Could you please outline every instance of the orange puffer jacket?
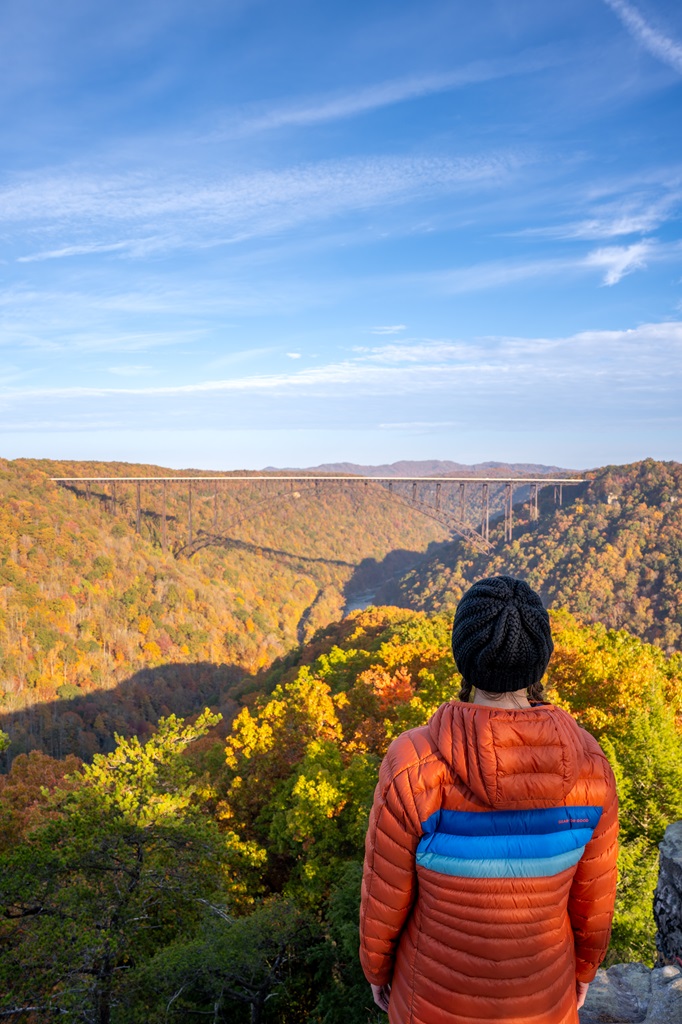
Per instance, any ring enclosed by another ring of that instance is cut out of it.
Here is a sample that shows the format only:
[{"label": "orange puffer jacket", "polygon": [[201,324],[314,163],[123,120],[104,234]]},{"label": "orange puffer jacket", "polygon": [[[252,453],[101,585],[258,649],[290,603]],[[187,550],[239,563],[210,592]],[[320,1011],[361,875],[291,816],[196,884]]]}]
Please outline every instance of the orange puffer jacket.
[{"label": "orange puffer jacket", "polygon": [[592,980],[608,946],[615,896],[617,844],[617,801],[613,773],[597,742],[564,711],[547,703],[513,711],[451,701],[441,706],[427,725],[402,734],[391,745],[382,764],[367,836],[361,912],[361,960],[367,980],[380,986],[392,982],[389,1015],[390,1024],[578,1024],[576,982]]}]

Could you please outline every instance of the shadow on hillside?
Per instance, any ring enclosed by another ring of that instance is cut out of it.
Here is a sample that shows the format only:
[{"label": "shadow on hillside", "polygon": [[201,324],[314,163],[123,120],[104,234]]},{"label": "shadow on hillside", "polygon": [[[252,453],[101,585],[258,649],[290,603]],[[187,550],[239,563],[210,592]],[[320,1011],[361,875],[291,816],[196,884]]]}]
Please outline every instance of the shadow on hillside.
[{"label": "shadow on hillside", "polygon": [[18,754],[37,749],[60,759],[71,752],[88,761],[96,753],[111,752],[115,746],[114,733],[127,737],[136,735],[145,741],[154,731],[160,718],[173,714],[183,717],[193,716],[207,707],[224,715],[221,726],[224,731],[240,705],[234,695],[239,686],[251,677],[244,669],[234,665],[200,662],[191,664],[171,663],[138,671],[111,689],[95,691],[78,697],[42,702],[20,711],[0,713],[0,728],[10,736],[11,744],[8,751],[0,757],[0,768],[5,772]]},{"label": "shadow on hillside", "polygon": [[[130,506],[129,501],[121,498],[113,499],[111,492],[98,491],[91,485],[89,491],[84,484],[63,482],[59,486],[82,500],[98,503],[101,509],[114,516],[117,511],[125,513],[134,523],[135,517],[135,508]],[[163,517],[160,511],[147,507],[143,504],[140,508],[140,520],[160,525]],[[178,522],[178,517],[172,511],[166,510],[166,520],[168,524]]]},{"label": "shadow on hillside", "polygon": [[[19,754],[36,749],[59,759],[72,754],[89,761],[95,753],[110,753],[115,747],[115,734],[125,737],[136,735],[143,741],[153,734],[160,718],[173,714],[183,717],[191,717],[207,707],[222,714],[223,720],[218,730],[224,734],[234,716],[248,696],[264,684],[271,668],[299,662],[303,654],[297,650],[254,676],[236,664],[194,663],[170,663],[140,670],[110,689],[42,702],[14,712],[0,711],[0,729],[9,735],[11,743],[5,754],[0,754],[0,771],[6,771]],[[393,550],[380,560],[368,558],[356,566],[344,590],[346,612],[369,605],[380,588],[434,555],[443,545],[433,542],[426,551]],[[289,553],[259,548],[272,557],[288,556],[292,559],[327,562],[331,559],[306,559]],[[339,560],[335,564],[346,566],[350,564]]]},{"label": "shadow on hillside", "polygon": [[[345,567],[352,567],[355,563],[339,559],[316,556],[310,556],[241,540],[224,535],[209,534],[199,530],[192,549],[192,555],[203,548],[216,547],[241,551],[263,557],[269,557],[276,561],[283,561],[307,564],[323,564]],[[182,553],[182,549],[178,554]]]},{"label": "shadow on hillside", "polygon": [[393,549],[381,560],[370,558],[363,559],[355,569],[352,576],[344,588],[345,614],[355,610],[364,608],[373,603],[377,595],[385,586],[434,556],[443,548],[448,546],[451,542],[431,542],[425,552],[403,549]]}]

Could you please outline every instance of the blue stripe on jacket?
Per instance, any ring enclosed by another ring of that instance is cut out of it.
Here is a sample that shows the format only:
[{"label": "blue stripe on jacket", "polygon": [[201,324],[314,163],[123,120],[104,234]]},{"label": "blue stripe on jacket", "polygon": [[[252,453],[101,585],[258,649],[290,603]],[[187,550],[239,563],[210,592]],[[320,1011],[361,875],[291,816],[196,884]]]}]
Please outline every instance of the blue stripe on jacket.
[{"label": "blue stripe on jacket", "polygon": [[577,863],[580,859],[601,816],[602,808],[591,806],[571,806],[529,810],[478,812],[442,810],[435,812],[422,825],[424,834],[417,848],[416,859],[418,866],[443,873],[468,877],[538,877],[556,874]]},{"label": "blue stripe on jacket", "polygon": [[443,809],[435,812],[421,825],[425,833],[438,831],[459,835],[542,834],[576,828],[590,827],[595,828],[601,816],[602,808],[593,806],[561,806],[552,808],[524,810],[508,810],[473,812],[450,810]]}]

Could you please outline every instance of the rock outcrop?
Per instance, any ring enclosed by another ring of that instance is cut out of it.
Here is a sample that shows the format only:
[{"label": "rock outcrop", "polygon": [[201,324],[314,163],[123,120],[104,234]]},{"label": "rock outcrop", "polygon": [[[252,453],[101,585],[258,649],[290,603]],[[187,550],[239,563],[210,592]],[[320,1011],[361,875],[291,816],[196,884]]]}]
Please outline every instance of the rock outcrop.
[{"label": "rock outcrop", "polygon": [[616,964],[607,970],[600,970],[589,989],[585,1005],[580,1012],[580,1024],[682,1024],[682,967],[668,966],[651,969],[640,963]]},{"label": "rock outcrop", "polygon": [[682,964],[682,820],[668,827],[660,847],[658,884],[654,896],[654,915],[657,927],[657,936],[656,941],[660,964]]},{"label": "rock outcrop", "polygon": [[668,827],[660,847],[658,882],[654,897],[654,915],[657,927],[658,966],[652,969],[641,963],[617,964],[607,970],[600,970],[589,989],[585,1005],[580,1012],[580,1024],[682,1024],[682,820]]}]

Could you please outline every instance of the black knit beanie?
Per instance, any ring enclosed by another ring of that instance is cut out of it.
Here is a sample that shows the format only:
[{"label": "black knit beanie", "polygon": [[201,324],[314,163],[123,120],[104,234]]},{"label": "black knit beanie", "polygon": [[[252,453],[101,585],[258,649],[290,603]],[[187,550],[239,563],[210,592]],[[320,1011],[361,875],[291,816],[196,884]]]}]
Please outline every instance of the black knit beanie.
[{"label": "black knit beanie", "polygon": [[467,683],[488,692],[499,693],[521,689],[539,682],[544,674],[553,649],[549,619],[540,597],[523,581],[507,575],[480,579],[464,594],[456,610],[452,633],[452,649],[457,668]]}]

